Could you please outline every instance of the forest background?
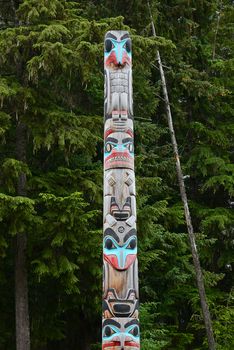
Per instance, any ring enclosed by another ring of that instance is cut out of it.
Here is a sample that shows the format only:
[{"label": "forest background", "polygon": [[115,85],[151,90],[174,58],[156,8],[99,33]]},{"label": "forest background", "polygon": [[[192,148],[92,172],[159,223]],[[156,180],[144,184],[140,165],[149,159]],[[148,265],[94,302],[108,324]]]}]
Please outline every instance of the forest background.
[{"label": "forest background", "polygon": [[164,66],[187,192],[204,276],[207,295],[218,349],[229,350],[234,349],[233,268],[234,223],[233,125],[233,21],[234,15],[233,0],[151,0],[151,6],[158,37],[152,37],[147,1],[137,0],[108,0],[92,1],[38,0],[10,1],[0,0],[0,7],[0,270],[0,350],[15,350],[15,302],[22,291],[28,290],[31,343],[31,350],[88,350],[100,349],[101,328],[102,268],[102,168],[103,146],[103,40],[106,31],[113,29],[129,30],[133,41],[134,100],[139,260],[141,342],[143,350],[207,349],[207,344],[178,184],[156,57],[156,50],[160,50]]}]

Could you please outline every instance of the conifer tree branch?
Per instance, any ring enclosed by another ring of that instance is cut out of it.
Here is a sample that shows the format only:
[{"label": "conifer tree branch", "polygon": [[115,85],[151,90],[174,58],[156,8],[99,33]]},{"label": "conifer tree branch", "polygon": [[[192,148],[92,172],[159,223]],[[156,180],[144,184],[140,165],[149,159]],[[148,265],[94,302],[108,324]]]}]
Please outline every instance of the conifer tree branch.
[{"label": "conifer tree branch", "polygon": [[[167,117],[171,138],[173,149],[174,154],[176,162],[176,168],[180,191],[182,201],[184,206],[184,210],[188,233],[191,250],[195,271],[197,283],[200,299],[204,321],[207,335],[209,350],[215,350],[216,348],[213,332],[211,318],[207,301],[202,271],[201,268],[199,256],[197,249],[195,237],[188,203],[183,174],[182,172],[179,155],[178,148],[173,122],[167,88],[166,80],[160,54],[158,49],[156,58],[159,66],[160,73],[165,104]],[[147,1],[150,14],[153,36],[156,37],[156,32],[152,14],[150,5],[149,1]]]}]

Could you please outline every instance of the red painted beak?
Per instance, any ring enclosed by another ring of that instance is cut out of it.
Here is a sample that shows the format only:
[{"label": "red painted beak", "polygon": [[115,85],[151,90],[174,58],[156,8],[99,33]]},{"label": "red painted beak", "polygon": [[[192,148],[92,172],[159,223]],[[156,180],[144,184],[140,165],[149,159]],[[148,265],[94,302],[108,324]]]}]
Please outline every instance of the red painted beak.
[{"label": "red painted beak", "polygon": [[107,66],[112,64],[116,66],[116,67],[123,66],[127,64],[129,65],[131,64],[131,60],[128,56],[126,52],[123,55],[122,61],[121,63],[117,61],[116,55],[115,52],[112,52],[108,57],[105,62],[106,67]]},{"label": "red painted beak", "polygon": [[126,270],[132,265],[136,258],[136,254],[129,254],[126,259],[124,267],[121,267],[119,266],[117,257],[114,255],[108,255],[104,254],[104,260],[108,262],[111,266],[117,270],[123,271]]}]

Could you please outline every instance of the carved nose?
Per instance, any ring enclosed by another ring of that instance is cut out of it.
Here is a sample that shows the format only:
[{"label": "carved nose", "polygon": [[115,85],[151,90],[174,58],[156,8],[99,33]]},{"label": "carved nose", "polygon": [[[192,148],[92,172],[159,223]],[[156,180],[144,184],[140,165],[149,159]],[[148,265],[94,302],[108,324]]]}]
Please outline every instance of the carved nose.
[{"label": "carved nose", "polygon": [[119,264],[121,268],[124,268],[125,263],[124,265],[125,262],[124,259],[125,261],[124,256],[124,252],[122,251],[120,251],[120,259],[118,260],[120,260]]},{"label": "carved nose", "polygon": [[119,66],[123,65],[122,64],[123,55],[122,48],[121,44],[118,44],[117,53],[117,61]]},{"label": "carved nose", "polygon": [[125,335],[123,334],[121,334],[119,338],[120,338],[120,342],[121,350],[125,350],[124,349]]}]

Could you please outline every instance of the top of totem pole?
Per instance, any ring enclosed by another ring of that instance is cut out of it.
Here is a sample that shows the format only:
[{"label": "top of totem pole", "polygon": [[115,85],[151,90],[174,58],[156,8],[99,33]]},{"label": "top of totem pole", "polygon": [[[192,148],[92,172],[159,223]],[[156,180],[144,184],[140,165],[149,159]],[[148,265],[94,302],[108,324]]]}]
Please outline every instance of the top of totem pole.
[{"label": "top of totem pole", "polygon": [[108,31],[105,36],[105,39],[111,37],[117,40],[122,40],[126,38],[130,38],[129,33],[128,31],[120,30],[110,30],[112,31]]},{"label": "top of totem pole", "polygon": [[120,31],[114,30],[110,31],[108,31],[105,36],[105,66],[108,66],[119,68],[126,66],[131,66],[132,58],[132,48],[131,39],[129,35],[128,31],[118,30]]}]

